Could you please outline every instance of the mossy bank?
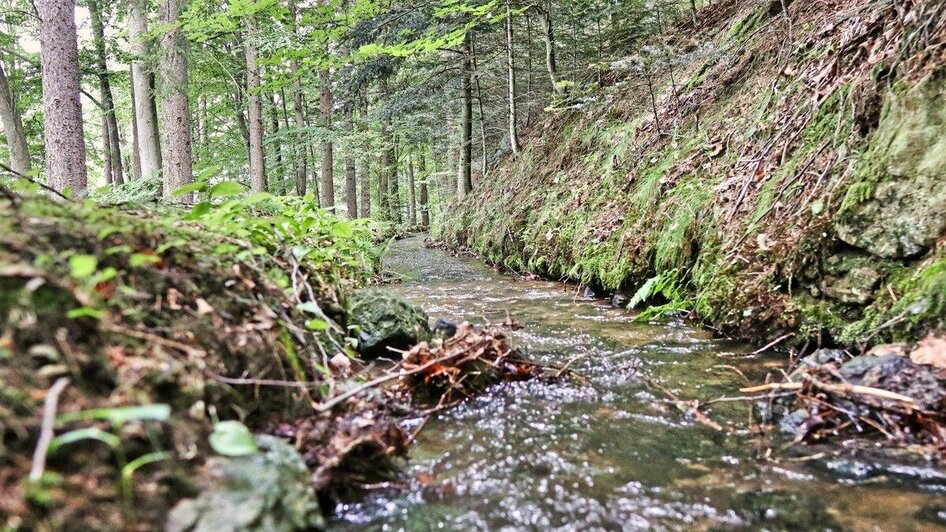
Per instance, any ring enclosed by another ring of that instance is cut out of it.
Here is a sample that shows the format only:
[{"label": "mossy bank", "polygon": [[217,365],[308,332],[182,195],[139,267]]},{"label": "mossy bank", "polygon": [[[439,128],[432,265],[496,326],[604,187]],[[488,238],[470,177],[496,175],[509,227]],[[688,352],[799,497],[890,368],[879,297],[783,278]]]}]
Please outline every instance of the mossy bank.
[{"label": "mossy bank", "polygon": [[470,247],[491,262],[510,269],[569,279],[606,290],[635,292],[653,306],[648,315],[689,308],[701,321],[727,334],[762,340],[793,333],[796,341],[847,344],[916,339],[943,324],[946,307],[946,102],[946,17],[943,2],[919,1],[902,8],[883,2],[840,0],[820,3],[765,1],[721,1],[701,10],[697,28],[688,18],[628,59],[613,63],[603,85],[589,95],[559,104],[542,123],[534,124],[519,156],[508,155],[440,225],[437,237],[456,247]]}]

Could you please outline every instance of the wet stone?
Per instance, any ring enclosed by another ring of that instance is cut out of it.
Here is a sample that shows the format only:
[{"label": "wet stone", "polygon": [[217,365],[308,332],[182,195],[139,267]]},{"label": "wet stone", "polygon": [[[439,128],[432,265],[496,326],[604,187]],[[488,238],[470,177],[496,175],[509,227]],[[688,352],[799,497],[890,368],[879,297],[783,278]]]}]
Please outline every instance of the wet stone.
[{"label": "wet stone", "polygon": [[208,477],[204,480],[206,486],[197,498],[182,501],[172,510],[166,529],[170,532],[188,531],[203,532],[247,531],[252,530],[285,531],[323,529],[325,525],[316,496],[309,479],[309,472],[302,458],[292,446],[279,438],[263,435],[256,437],[260,452],[250,456],[226,458],[222,457],[213,458],[207,462]]},{"label": "wet stone", "polygon": [[359,350],[365,357],[374,357],[390,355],[388,348],[404,350],[422,341],[429,340],[431,335],[427,314],[420,308],[379,289],[365,289],[357,292],[352,296],[350,303],[350,324],[359,327]]}]

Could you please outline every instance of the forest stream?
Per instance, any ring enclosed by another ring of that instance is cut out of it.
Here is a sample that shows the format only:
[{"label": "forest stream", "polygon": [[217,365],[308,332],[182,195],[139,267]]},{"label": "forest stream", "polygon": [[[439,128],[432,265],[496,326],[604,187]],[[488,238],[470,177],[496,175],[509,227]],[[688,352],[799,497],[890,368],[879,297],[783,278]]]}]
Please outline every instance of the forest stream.
[{"label": "forest stream", "polygon": [[510,337],[529,356],[545,365],[571,365],[588,383],[532,381],[506,384],[430,419],[413,447],[404,487],[380,490],[361,503],[339,506],[332,523],[334,529],[421,530],[442,528],[455,530],[644,529],[768,528],[773,529],[922,530],[946,525],[946,476],[934,468],[887,451],[794,445],[784,438],[757,435],[748,402],[717,402],[703,409],[710,421],[703,424],[679,410],[651,380],[685,400],[738,396],[738,388],[784,366],[785,353],[754,354],[753,346],[722,339],[678,319],[652,324],[635,323],[632,313],[612,307],[605,299],[587,298],[572,285],[496,273],[476,259],[453,257],[442,251],[424,248],[420,236],[393,243],[384,268],[399,281],[386,289],[421,305],[433,319],[468,320],[474,323],[499,323],[511,316],[523,326]]}]

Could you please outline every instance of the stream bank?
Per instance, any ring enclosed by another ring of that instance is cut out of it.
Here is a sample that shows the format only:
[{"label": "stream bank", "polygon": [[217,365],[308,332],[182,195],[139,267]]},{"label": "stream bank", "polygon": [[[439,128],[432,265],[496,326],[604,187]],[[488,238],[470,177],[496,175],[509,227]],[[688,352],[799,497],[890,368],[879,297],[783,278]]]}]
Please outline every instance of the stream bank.
[{"label": "stream bank", "polygon": [[[636,294],[652,315],[690,311],[708,327],[762,344],[786,336],[796,347],[850,346],[860,352],[870,345],[893,341],[915,342],[943,326],[946,313],[946,124],[946,71],[942,51],[946,38],[946,8],[937,0],[916,1],[903,6],[860,0],[833,0],[821,3],[722,0],[702,10],[697,24],[683,19],[638,54],[612,64],[601,87],[554,109],[528,133],[519,156],[506,155],[499,165],[477,181],[471,195],[448,210],[435,236],[452,247],[468,247],[499,267],[577,282],[598,289]],[[668,67],[664,55],[681,58]]]}]

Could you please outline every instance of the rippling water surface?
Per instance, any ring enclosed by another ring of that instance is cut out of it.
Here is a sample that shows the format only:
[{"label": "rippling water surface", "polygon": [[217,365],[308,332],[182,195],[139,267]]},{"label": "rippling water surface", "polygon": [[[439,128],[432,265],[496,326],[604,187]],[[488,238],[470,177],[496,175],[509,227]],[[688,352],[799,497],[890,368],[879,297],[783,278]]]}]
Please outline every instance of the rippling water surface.
[{"label": "rippling water surface", "polygon": [[361,503],[339,507],[333,526],[338,529],[409,530],[506,530],[769,529],[932,530],[946,526],[946,475],[917,459],[895,461],[845,450],[845,446],[785,449],[785,442],[754,435],[747,403],[715,403],[706,413],[725,429],[721,432],[690,419],[660,391],[643,383],[642,374],[685,400],[737,395],[739,386],[781,366],[780,355],[753,355],[750,346],[718,339],[685,323],[638,324],[629,314],[602,301],[584,299],[574,286],[495,273],[476,260],[452,257],[442,251],[424,249],[419,238],[394,243],[384,266],[403,280],[388,289],[424,307],[430,317],[498,324],[511,315],[524,326],[511,337],[531,358],[554,365],[570,363],[588,382],[531,382],[507,384],[429,421],[420,436],[407,467],[410,478],[405,489],[380,492]]}]

